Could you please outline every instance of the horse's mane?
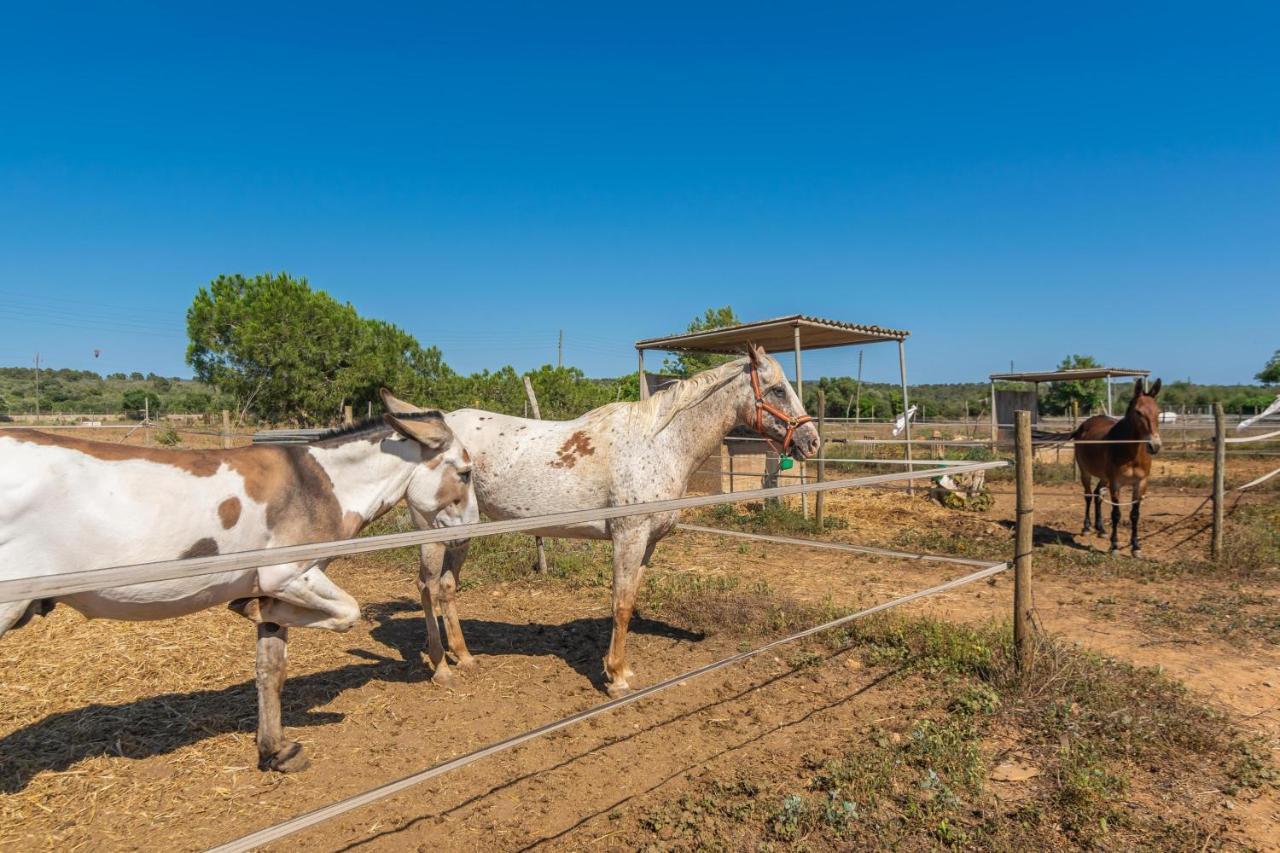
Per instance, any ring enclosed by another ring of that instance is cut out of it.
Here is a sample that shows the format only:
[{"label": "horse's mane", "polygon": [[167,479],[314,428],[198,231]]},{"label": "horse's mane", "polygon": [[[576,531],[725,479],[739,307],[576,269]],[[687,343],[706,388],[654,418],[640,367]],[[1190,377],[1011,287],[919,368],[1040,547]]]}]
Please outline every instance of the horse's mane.
[{"label": "horse's mane", "polygon": [[[364,419],[349,425],[333,428],[310,439],[307,443],[312,445],[333,444],[377,434],[388,434],[393,431],[381,416]],[[437,410],[428,410],[422,412],[398,414],[395,417],[405,421],[443,420],[443,414]]]},{"label": "horse's mane", "polygon": [[677,415],[696,406],[738,377],[748,359],[742,357],[682,380],[674,380],[661,389],[653,393],[646,401],[611,403],[587,413],[582,417],[589,420],[601,419],[619,411],[624,411],[632,426],[644,431],[651,437],[663,431]]}]

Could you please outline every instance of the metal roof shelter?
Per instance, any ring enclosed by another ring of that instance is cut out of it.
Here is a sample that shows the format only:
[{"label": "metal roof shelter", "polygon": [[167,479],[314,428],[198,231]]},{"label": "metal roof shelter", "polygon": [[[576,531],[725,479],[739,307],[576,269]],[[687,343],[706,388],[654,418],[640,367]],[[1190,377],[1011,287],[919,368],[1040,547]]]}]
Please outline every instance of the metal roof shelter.
[{"label": "metal roof shelter", "polygon": [[[733,355],[741,354],[748,343],[757,344],[770,353],[793,351],[795,360],[795,390],[803,402],[803,386],[801,353],[803,349],[819,349],[896,341],[898,345],[903,411],[909,409],[904,341],[911,334],[907,331],[794,314],[782,317],[702,331],[636,341],[641,399],[649,398],[649,390],[644,367],[645,350],[691,351]],[[906,457],[911,471],[910,419],[906,423]]]},{"label": "metal roof shelter", "polygon": [[1107,397],[1106,414],[1112,415],[1112,378],[1123,378],[1148,377],[1151,371],[1142,369],[1107,367],[1080,368],[1045,371],[994,373],[989,375],[992,402],[991,413],[993,442],[997,434],[996,397],[995,382],[1000,381],[1025,382],[1035,385],[1037,401],[1039,384],[1045,382],[1068,381],[1086,381],[1100,379],[1106,379]]}]

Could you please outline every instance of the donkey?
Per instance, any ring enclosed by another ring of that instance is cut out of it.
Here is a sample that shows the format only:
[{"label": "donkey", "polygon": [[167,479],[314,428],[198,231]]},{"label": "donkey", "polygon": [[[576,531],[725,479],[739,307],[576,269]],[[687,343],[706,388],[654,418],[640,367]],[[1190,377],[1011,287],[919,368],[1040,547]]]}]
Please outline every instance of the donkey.
[{"label": "donkey", "polygon": [[[775,443],[779,450],[805,458],[818,451],[819,435],[777,361],[752,344],[746,356],[671,385],[645,401],[608,404],[569,422],[539,421],[468,408],[445,414],[445,419],[472,452],[479,509],[494,520],[678,498],[685,493],[690,476],[737,425],[746,425]],[[613,540],[612,637],[603,667],[610,696],[627,694],[634,673],[627,665],[625,651],[627,633],[644,567],[648,565],[658,541],[674,529],[679,513],[669,512],[528,532],[541,536]],[[475,663],[465,644],[455,605],[458,576],[468,548],[464,542],[452,545],[429,545],[421,548],[420,588],[432,661],[443,660],[439,627],[434,616],[433,600],[439,596],[450,651],[464,670]],[[390,412],[405,413],[421,411],[384,390],[381,397]],[[432,678],[445,684],[452,678],[446,663],[439,664]]]},{"label": "donkey", "polygon": [[1102,520],[1102,486],[1107,485],[1111,503],[1111,553],[1118,551],[1118,531],[1120,520],[1120,491],[1123,486],[1132,486],[1132,503],[1130,513],[1132,555],[1141,557],[1138,533],[1141,501],[1146,492],[1153,456],[1160,451],[1162,444],[1158,430],[1159,408],[1156,400],[1162,385],[1160,378],[1146,391],[1144,379],[1138,379],[1125,415],[1121,420],[1100,414],[1085,420],[1070,436],[1071,440],[1123,442],[1114,444],[1075,444],[1075,459],[1080,471],[1085,503],[1083,533],[1090,532],[1090,508],[1093,503],[1096,530],[1101,534],[1104,530]]},{"label": "donkey", "polygon": [[[438,410],[371,421],[323,435],[308,445],[251,446],[227,450],[173,450],[127,446],[22,429],[0,433],[0,579],[51,575],[80,570],[350,538],[404,498],[419,526],[449,527],[478,520],[469,458]],[[280,696],[286,673],[288,628],[308,627],[345,632],[360,618],[358,602],[324,575],[329,558],[77,593],[50,599],[0,603],[0,636],[63,602],[88,617],[138,621],[182,616],[224,603],[257,624],[258,768],[291,773],[309,764],[300,743],[285,741],[280,718]]]}]

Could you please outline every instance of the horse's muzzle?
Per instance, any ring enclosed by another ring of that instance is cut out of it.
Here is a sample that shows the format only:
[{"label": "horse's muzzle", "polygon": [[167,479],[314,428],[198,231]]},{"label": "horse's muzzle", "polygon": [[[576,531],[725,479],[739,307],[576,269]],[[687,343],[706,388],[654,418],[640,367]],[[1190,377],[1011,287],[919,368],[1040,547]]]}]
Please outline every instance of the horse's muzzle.
[{"label": "horse's muzzle", "polygon": [[1155,455],[1159,453],[1162,447],[1162,440],[1158,434],[1153,434],[1147,438],[1147,448],[1152,455]]},{"label": "horse's muzzle", "polygon": [[821,443],[816,427],[810,423],[802,425],[796,432],[792,444],[793,455],[799,459],[807,459],[817,454]]}]

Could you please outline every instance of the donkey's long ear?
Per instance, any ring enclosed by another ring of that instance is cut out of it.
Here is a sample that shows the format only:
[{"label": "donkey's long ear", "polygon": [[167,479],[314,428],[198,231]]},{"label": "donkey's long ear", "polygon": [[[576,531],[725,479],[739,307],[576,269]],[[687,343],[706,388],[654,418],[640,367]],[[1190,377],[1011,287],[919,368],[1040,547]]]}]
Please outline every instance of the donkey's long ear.
[{"label": "donkey's long ear", "polygon": [[752,365],[758,367],[765,361],[766,354],[763,348],[754,342],[748,342],[747,347],[747,355]]},{"label": "donkey's long ear", "polygon": [[386,388],[380,388],[379,394],[387,411],[391,413],[397,414],[420,413],[424,410],[400,399],[396,397]]},{"label": "donkey's long ear", "polygon": [[1159,377],[1147,392],[1149,396],[1156,397],[1160,392],[1162,385],[1162,380]]},{"label": "donkey's long ear", "polygon": [[440,416],[420,419],[400,418],[392,414],[386,414],[383,419],[395,431],[406,438],[417,442],[432,451],[437,451],[447,446],[455,435]]}]

